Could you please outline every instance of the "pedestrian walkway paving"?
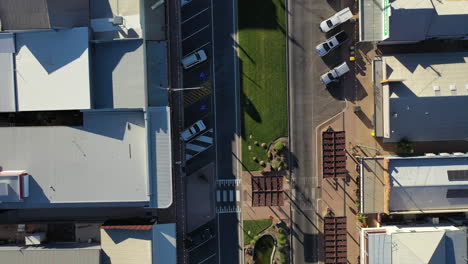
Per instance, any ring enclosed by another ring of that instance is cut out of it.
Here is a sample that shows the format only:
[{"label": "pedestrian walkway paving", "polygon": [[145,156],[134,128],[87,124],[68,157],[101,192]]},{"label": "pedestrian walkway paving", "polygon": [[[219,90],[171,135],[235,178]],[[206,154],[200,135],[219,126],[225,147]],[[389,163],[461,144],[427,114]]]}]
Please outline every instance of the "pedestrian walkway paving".
[{"label": "pedestrian walkway paving", "polygon": [[241,181],[238,179],[220,179],[222,180],[217,180],[216,185],[216,211],[218,214],[227,213],[236,213],[241,211],[241,199],[240,195],[241,195],[240,191],[241,185],[240,186]]}]

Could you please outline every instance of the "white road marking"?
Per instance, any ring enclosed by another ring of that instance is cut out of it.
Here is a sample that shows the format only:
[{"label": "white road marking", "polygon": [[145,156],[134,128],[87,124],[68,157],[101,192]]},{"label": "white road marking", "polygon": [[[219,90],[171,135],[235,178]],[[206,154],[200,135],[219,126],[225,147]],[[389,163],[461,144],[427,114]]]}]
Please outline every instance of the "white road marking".
[{"label": "white road marking", "polygon": [[236,202],[240,202],[240,191],[238,190],[236,190]]},{"label": "white road marking", "polygon": [[204,151],[207,148],[202,147],[198,145],[192,144],[186,144],[186,149],[200,152]]},{"label": "white road marking", "polygon": [[186,56],[195,52],[196,51],[200,50],[204,47],[210,44],[212,42],[208,42],[199,47],[187,53],[185,53],[187,54],[182,56],[182,57],[186,57]]},{"label": "white road marking", "polygon": [[206,258],[197,264],[202,264],[204,262],[208,260],[216,255],[216,253],[214,253],[214,254]]},{"label": "white road marking", "polygon": [[198,141],[199,141],[210,144],[213,144],[213,139],[212,137],[204,136],[200,136],[195,139]]},{"label": "white road marking", "polygon": [[208,7],[203,10],[199,12],[187,19],[181,22],[183,23],[180,24],[183,24],[197,16],[209,9],[211,7]]},{"label": "white road marking", "polygon": [[187,37],[181,40],[184,41],[188,39],[202,31],[209,27],[210,26],[209,24],[207,25],[193,33]]}]

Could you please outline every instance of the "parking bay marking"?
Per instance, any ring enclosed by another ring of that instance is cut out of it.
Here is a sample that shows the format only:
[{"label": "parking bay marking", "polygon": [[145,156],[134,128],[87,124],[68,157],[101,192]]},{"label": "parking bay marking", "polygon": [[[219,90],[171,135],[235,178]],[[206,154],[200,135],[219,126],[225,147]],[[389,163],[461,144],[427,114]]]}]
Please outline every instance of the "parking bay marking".
[{"label": "parking bay marking", "polygon": [[202,31],[209,27],[211,25],[206,25],[206,26],[193,33],[187,37],[181,40],[184,41],[188,39]]}]

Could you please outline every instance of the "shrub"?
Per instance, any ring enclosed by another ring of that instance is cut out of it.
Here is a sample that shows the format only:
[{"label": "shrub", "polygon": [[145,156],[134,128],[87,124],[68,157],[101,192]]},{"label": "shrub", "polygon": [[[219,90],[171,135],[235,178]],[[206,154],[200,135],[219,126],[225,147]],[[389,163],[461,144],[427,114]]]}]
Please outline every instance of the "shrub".
[{"label": "shrub", "polygon": [[285,146],[283,142],[279,141],[275,143],[274,148],[277,152],[280,152],[284,150]]},{"label": "shrub", "polygon": [[271,167],[275,169],[277,169],[282,166],[281,165],[282,162],[275,159],[271,162]]},{"label": "shrub", "polygon": [[357,216],[357,220],[361,223],[366,223],[367,221],[367,215],[360,213],[358,213]]},{"label": "shrub", "polygon": [[258,146],[259,144],[259,142],[258,141],[254,141],[254,145]]},{"label": "shrub", "polygon": [[251,159],[256,162],[258,161],[258,158],[255,156]]},{"label": "shrub", "polygon": [[265,166],[266,165],[265,161],[261,160],[259,164],[262,166]]},{"label": "shrub", "polygon": [[279,254],[279,259],[280,263],[287,263],[288,256],[282,251],[280,251]]},{"label": "shrub", "polygon": [[397,147],[397,150],[398,154],[406,155],[414,153],[413,145],[412,141],[411,143],[407,138],[402,138],[399,143],[398,141]]},{"label": "shrub", "polygon": [[287,244],[287,237],[286,235],[282,233],[278,233],[277,236],[277,240],[279,245],[283,246]]},{"label": "shrub", "polygon": [[360,209],[360,205],[361,205],[359,200],[356,200],[355,202],[355,206],[359,209]]},{"label": "shrub", "polygon": [[262,143],[261,146],[261,147],[266,149],[267,145],[266,143]]}]

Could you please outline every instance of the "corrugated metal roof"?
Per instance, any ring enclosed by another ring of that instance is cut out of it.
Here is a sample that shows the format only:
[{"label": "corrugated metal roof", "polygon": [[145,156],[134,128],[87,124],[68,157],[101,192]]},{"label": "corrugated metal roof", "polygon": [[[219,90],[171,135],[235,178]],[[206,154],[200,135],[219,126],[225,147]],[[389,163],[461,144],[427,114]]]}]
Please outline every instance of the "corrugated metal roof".
[{"label": "corrugated metal roof", "polygon": [[368,234],[368,255],[369,259],[368,263],[379,264],[392,264],[391,253],[391,236],[384,233],[378,233],[372,234]]},{"label": "corrugated metal roof", "polygon": [[406,159],[390,159],[388,172],[391,174],[391,182],[390,211],[422,211],[420,212],[435,210],[464,210],[468,209],[468,197],[451,198],[447,195],[449,190],[454,190],[459,189],[468,191],[468,182],[463,180],[455,181],[449,181],[447,170],[468,170],[468,157],[453,157],[451,158],[428,158]]},{"label": "corrugated metal roof", "polygon": [[50,28],[50,24],[49,19],[47,8],[47,0],[2,0],[0,3],[0,17],[2,28],[2,30],[15,30],[38,29],[46,29]]},{"label": "corrugated metal roof", "polygon": [[63,247],[25,247],[0,247],[0,255],[1,263],[10,264],[41,264],[62,263],[85,264],[100,264],[100,252],[101,250],[99,246],[90,246],[86,244],[73,244],[77,248]]},{"label": "corrugated metal roof", "polygon": [[88,26],[89,22],[89,1],[85,0],[69,0],[65,1],[59,0],[2,0],[0,3],[0,17],[2,28],[2,30],[20,30],[39,29],[62,28],[67,28]]},{"label": "corrugated metal roof", "polygon": [[168,208],[172,203],[173,198],[172,187],[172,157],[170,119],[170,107],[149,107],[147,112],[149,125],[148,126],[149,167],[150,165],[149,175],[151,198],[151,206],[157,208]]},{"label": "corrugated metal roof", "polygon": [[152,225],[102,225],[101,228],[104,229],[117,229],[134,230],[149,230],[154,226]]},{"label": "corrugated metal roof", "polygon": [[383,11],[383,0],[360,0],[359,2],[361,11],[359,12],[360,18],[360,24],[359,22],[360,30],[360,41],[379,41],[383,40],[383,20],[384,16]]},{"label": "corrugated metal roof", "polygon": [[0,112],[16,112],[15,84],[14,59],[14,53],[0,53],[0,92],[1,96],[0,97]]},{"label": "corrugated metal roof", "polygon": [[146,130],[143,111],[137,111],[131,112],[114,111],[110,112],[83,112],[83,126],[75,127],[58,126],[36,127],[0,127],[0,144],[3,150],[0,154],[3,168],[7,170],[14,169],[24,169],[30,173],[30,196],[21,203],[0,203],[0,208],[53,208],[65,204],[71,207],[86,206],[90,203],[104,202],[109,203],[116,203],[116,206],[129,206],[124,202],[132,202],[149,203],[148,187]]}]

